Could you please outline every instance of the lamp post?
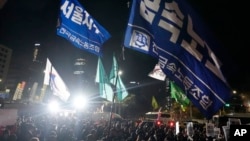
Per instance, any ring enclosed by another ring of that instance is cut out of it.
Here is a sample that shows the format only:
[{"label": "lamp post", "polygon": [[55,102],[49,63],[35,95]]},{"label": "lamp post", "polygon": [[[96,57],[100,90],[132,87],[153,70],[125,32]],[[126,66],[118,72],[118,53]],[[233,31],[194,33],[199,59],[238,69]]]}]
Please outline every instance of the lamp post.
[{"label": "lamp post", "polygon": [[[121,103],[122,102],[118,101],[118,114],[121,115]],[[123,71],[121,70],[118,71],[118,76],[120,77],[123,73]]]},{"label": "lamp post", "polygon": [[0,77],[0,92],[2,90],[3,86],[2,81],[3,81]]}]

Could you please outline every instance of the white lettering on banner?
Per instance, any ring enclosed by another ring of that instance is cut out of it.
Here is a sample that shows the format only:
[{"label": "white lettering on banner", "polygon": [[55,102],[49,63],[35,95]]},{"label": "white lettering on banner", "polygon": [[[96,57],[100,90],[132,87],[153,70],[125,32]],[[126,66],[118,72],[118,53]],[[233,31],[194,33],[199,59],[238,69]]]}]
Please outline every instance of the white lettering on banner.
[{"label": "white lettering on banner", "polygon": [[171,3],[165,3],[165,8],[168,10],[163,10],[162,16],[173,22],[179,26],[180,27],[184,26],[183,25],[183,22],[182,22],[184,18],[184,16],[179,8],[177,3],[174,1]]},{"label": "white lettering on banner", "polygon": [[[184,38],[182,41],[181,46],[189,53],[200,62],[205,62],[205,67],[206,67],[219,78],[224,82],[226,82],[226,81],[222,74],[220,70],[221,64],[217,57],[215,55],[205,41],[202,40],[200,36],[193,31],[193,26],[191,17],[188,14],[188,17],[187,34],[191,36],[192,38],[189,44]],[[158,25],[162,28],[171,33],[171,36],[169,40],[173,43],[176,44],[179,37],[180,31],[182,29],[184,29],[183,25],[184,15],[179,8],[177,3],[174,1],[170,3],[165,2],[165,8],[162,12],[161,15],[163,18],[159,20]],[[160,4],[161,0],[145,0],[140,2],[140,13],[143,18],[151,24],[152,24],[155,19],[157,12],[159,12]],[[207,52],[207,55],[204,55],[200,52],[198,51],[202,48],[203,52]],[[206,59],[205,56],[209,56]],[[199,50],[198,49],[199,46]]]},{"label": "white lettering on banner", "polygon": [[184,77],[183,82],[183,84],[185,88],[185,90],[190,89],[191,89],[192,85],[194,84],[192,80],[190,78],[186,77]]},{"label": "white lettering on banner", "polygon": [[174,63],[170,63],[165,67],[168,69],[172,72],[173,75],[176,71],[176,65]]},{"label": "white lettering on banner", "polygon": [[100,33],[99,29],[97,27],[93,22],[93,19],[88,17],[90,16],[89,13],[86,11],[84,11],[85,15],[85,18],[83,22],[82,23],[82,24],[86,24],[86,25],[90,31],[92,28],[92,27],[95,28],[95,33],[98,34]]},{"label": "white lettering on banner", "polygon": [[63,14],[64,14],[67,19],[69,19],[72,14],[71,21],[79,25],[86,25],[90,31],[91,30],[94,29],[96,34],[100,34],[100,30],[98,28],[94,23],[93,19],[91,18],[90,17],[89,13],[81,7],[79,6],[75,6],[74,3],[70,3],[70,2],[66,0],[63,4],[60,9],[61,9]]},{"label": "white lettering on banner", "polygon": [[69,5],[69,1],[65,1],[61,7],[60,9],[61,9],[66,18],[69,18],[72,13],[74,7],[74,3],[71,3],[70,7]]},{"label": "white lettering on banner", "polygon": [[59,34],[63,34],[67,36],[72,42],[76,43],[80,46],[85,49],[94,51],[98,53],[100,52],[100,47],[96,46],[93,44],[91,44],[87,42],[83,41],[79,38],[78,38],[74,35],[72,34],[66,29],[62,27],[59,32],[61,33]]},{"label": "white lettering on banner", "polygon": [[145,1],[141,1],[140,6],[140,12],[141,16],[151,24],[152,24],[152,23],[154,19],[156,14],[151,11],[152,9],[155,13],[156,12],[159,10],[160,6],[160,1],[162,0],[143,0]]},{"label": "white lettering on banner", "polygon": [[161,15],[162,17],[167,19],[176,24],[178,27],[166,21],[167,20],[160,19],[159,24],[160,27],[170,32],[171,32],[172,35],[170,39],[171,42],[176,43],[180,33],[180,28],[182,28],[183,24],[182,20],[184,19],[184,15],[183,15],[178,7],[177,3],[173,1],[172,3],[165,3],[165,8],[167,9],[164,9]]},{"label": "white lettering on banner", "polygon": [[[210,100],[209,96],[205,95],[202,90],[195,85],[193,86],[195,87],[189,90],[189,94],[193,95],[194,98],[198,100],[199,100],[199,104],[201,105],[204,110],[206,110],[212,105],[213,101]],[[202,96],[200,95],[203,94]]]},{"label": "white lettering on banner", "polygon": [[61,28],[60,31],[60,33],[67,35],[69,38],[71,35],[72,34],[65,29],[65,28]]},{"label": "white lettering on banner", "polygon": [[197,100],[200,99],[201,95],[201,91],[202,92],[195,84],[194,88],[191,89],[189,93]]},{"label": "white lettering on banner", "polygon": [[178,80],[179,79],[181,81],[182,81],[184,77],[185,76],[181,73],[180,68],[178,68],[175,74],[175,78],[176,76]]},{"label": "white lettering on banner", "polygon": [[[211,49],[203,39],[193,31],[193,27],[192,20],[190,16],[188,16],[188,23],[187,32],[192,38],[191,43],[189,43],[185,40],[183,40],[181,46],[185,49],[191,54],[199,61],[205,60],[205,66],[211,71],[219,78],[223,81],[226,82],[226,81],[222,74],[220,70],[221,64],[219,60],[214,54]],[[204,58],[204,57],[197,49],[197,47],[202,47],[203,51],[204,50],[203,52],[207,52],[207,56],[210,58]],[[211,62],[212,60],[213,62],[213,63]]]},{"label": "white lettering on banner", "polygon": [[165,68],[166,64],[167,66],[168,59],[162,56],[159,56],[159,64],[161,68]]},{"label": "white lettering on banner", "polygon": [[203,95],[201,98],[200,103],[199,101],[200,105],[204,108],[202,109],[207,109],[210,105],[211,107],[212,102],[213,103],[209,98],[207,95]]},{"label": "white lettering on banner", "polygon": [[183,75],[182,71],[181,73],[181,68],[176,68],[176,64],[169,62],[168,59],[163,56],[160,55],[159,57],[159,61],[160,67],[164,69],[165,68],[172,72],[176,78],[182,82],[184,86],[185,90],[189,94],[196,100],[197,100],[203,109],[206,110],[212,105],[213,101],[210,100],[209,96],[208,96],[196,85],[194,83],[188,76]]},{"label": "white lettering on banner", "polygon": [[158,56],[157,48],[159,47],[155,44],[155,43],[154,41],[152,46],[153,46],[152,52]]},{"label": "white lettering on banner", "polygon": [[83,14],[83,9],[81,7],[77,6],[76,5],[74,12],[73,11],[73,15],[71,19],[71,20],[79,25],[81,25],[81,23],[83,19],[83,15],[82,12]]},{"label": "white lettering on banner", "polygon": [[76,38],[76,36],[72,35],[72,37],[71,35],[69,39],[74,42]]},{"label": "white lettering on banner", "polygon": [[91,50],[95,50],[95,46],[93,44],[89,44],[89,49]]}]

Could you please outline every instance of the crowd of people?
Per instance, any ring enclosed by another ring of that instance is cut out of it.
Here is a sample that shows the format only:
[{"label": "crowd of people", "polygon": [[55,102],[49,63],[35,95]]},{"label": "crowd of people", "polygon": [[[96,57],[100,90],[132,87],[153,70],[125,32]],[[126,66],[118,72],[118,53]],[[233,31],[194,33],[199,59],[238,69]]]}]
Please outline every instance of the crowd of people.
[{"label": "crowd of people", "polygon": [[186,127],[180,127],[180,130],[178,134],[175,134],[175,128],[171,127],[166,124],[150,126],[145,125],[141,126],[137,121],[131,120],[114,120],[111,122],[106,120],[102,120],[94,121],[91,117],[83,116],[66,115],[32,114],[28,114],[19,116],[15,125],[10,125],[2,128],[0,135],[0,141],[191,141],[224,140],[224,138],[207,137],[205,129],[203,124],[198,125],[194,126],[194,134],[188,137]]}]

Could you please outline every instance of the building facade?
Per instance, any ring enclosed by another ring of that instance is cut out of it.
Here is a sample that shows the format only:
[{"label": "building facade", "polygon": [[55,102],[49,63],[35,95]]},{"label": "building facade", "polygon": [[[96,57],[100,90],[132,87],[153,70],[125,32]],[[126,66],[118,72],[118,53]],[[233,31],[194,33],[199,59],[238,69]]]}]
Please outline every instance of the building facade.
[{"label": "building facade", "polygon": [[6,81],[8,73],[11,60],[12,53],[12,49],[9,48],[3,45],[0,45],[0,81],[1,91],[4,88]]}]

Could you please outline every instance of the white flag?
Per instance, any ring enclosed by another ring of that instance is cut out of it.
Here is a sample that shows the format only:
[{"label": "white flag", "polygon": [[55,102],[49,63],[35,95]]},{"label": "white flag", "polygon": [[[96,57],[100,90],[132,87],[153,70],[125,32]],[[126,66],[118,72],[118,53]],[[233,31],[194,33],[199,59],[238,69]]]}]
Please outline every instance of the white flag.
[{"label": "white flag", "polygon": [[44,78],[44,85],[49,85],[49,80],[50,82],[49,78],[50,80],[50,75],[52,67],[52,65],[49,59],[47,57],[46,65],[44,73],[45,73]]},{"label": "white flag", "polygon": [[53,95],[58,96],[61,100],[66,101],[67,101],[70,96],[70,93],[66,85],[63,80],[58,73],[55,68],[54,68],[48,58],[47,60],[46,69],[45,73],[44,84],[49,84],[53,93]]},{"label": "white flag", "polygon": [[159,63],[157,63],[154,68],[148,75],[149,76],[156,79],[163,81],[165,81],[166,76],[160,67]]}]

